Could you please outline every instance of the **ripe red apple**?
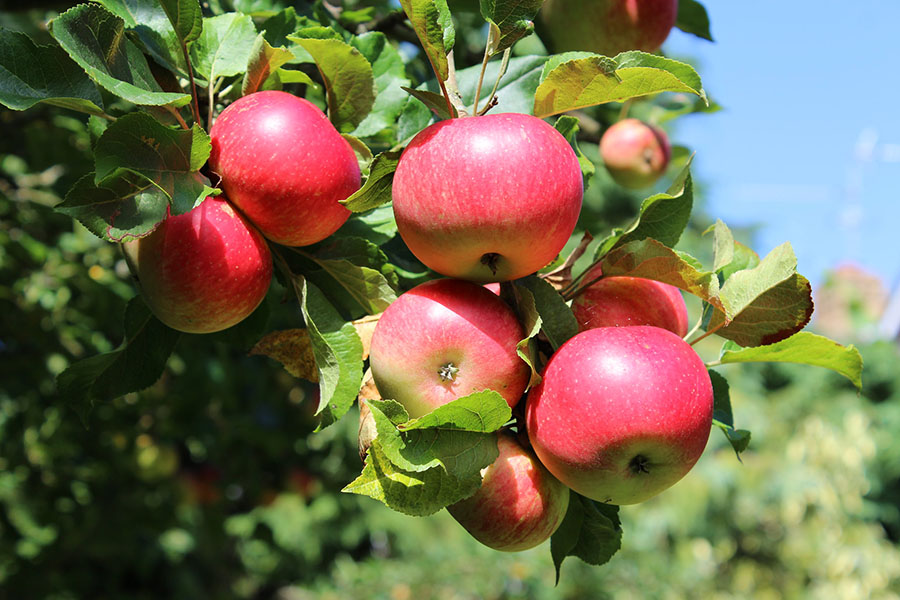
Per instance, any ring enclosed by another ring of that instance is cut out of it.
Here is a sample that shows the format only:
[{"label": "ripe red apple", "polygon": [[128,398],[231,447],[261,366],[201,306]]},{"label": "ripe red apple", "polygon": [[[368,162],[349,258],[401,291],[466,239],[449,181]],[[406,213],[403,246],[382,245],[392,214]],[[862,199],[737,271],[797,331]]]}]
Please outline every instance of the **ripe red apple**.
[{"label": "ripe red apple", "polygon": [[289,246],[304,246],[320,241],[335,232],[349,218],[350,212],[338,203],[360,188],[360,170],[353,150],[318,108],[307,100],[279,91],[262,91],[242,97],[221,112],[210,131],[212,146],[209,162],[211,169],[222,177],[221,186],[230,199],[259,229],[270,240]]},{"label": "ripe red apple", "polygon": [[[671,285],[648,279],[623,276],[614,276],[600,279],[579,293],[573,301],[572,308],[581,330],[604,327],[651,325],[668,330],[683,338],[688,332],[688,316],[685,301],[679,289]],[[598,265],[584,276],[583,282],[587,283],[600,276],[602,272]]]},{"label": "ripe red apple", "polygon": [[548,361],[541,384],[529,393],[526,410],[527,430],[536,455],[554,476],[578,493],[598,501],[616,504],[631,504],[644,501],[677,482],[693,467],[706,445],[711,428],[713,397],[711,381],[703,362],[690,346],[674,333],[657,327],[637,326],[596,328],[579,333],[563,345]]},{"label": "ripe red apple", "polygon": [[668,36],[676,21],[678,6],[677,0],[545,0],[539,15],[554,52],[576,50],[591,51],[611,57],[628,50],[657,51]]},{"label": "ripe red apple", "polygon": [[414,255],[430,268],[444,275],[482,282],[510,280],[534,273],[554,259],[571,235],[580,211],[583,192],[582,174],[575,153],[562,135],[546,122],[530,115],[508,113],[446,120],[431,125],[418,134],[403,152],[393,180],[393,207],[400,235]]},{"label": "ripe red apple", "polygon": [[479,285],[462,280],[444,279],[424,283],[403,294],[384,311],[374,332],[370,350],[370,365],[376,386],[383,398],[395,400],[403,404],[411,417],[419,417],[457,398],[488,389],[496,390],[512,407],[517,404],[529,380],[529,369],[516,353],[516,344],[526,335],[511,308],[496,295]]},{"label": "ripe red apple", "polygon": [[206,198],[200,205],[183,215],[170,216],[149,235],[124,245],[126,256],[148,306],[160,321],[175,329],[190,333],[210,333],[231,327],[250,315],[265,297],[272,278],[271,254],[263,236],[224,200],[223,196]]},{"label": "ripe red apple", "polygon": [[626,188],[637,189],[648,187],[660,178],[665,172],[671,156],[671,148],[666,134],[661,128],[630,118],[615,123],[604,132],[600,142],[600,154],[607,170],[615,181]]},{"label": "ripe red apple", "polygon": [[448,512],[477,540],[493,549],[512,552],[529,549],[547,540],[557,529],[565,516],[569,501],[569,489],[552,476],[530,451],[523,448],[511,435],[502,433],[498,437],[499,456],[496,461],[482,471],[483,479],[481,487],[473,496],[447,507]]}]

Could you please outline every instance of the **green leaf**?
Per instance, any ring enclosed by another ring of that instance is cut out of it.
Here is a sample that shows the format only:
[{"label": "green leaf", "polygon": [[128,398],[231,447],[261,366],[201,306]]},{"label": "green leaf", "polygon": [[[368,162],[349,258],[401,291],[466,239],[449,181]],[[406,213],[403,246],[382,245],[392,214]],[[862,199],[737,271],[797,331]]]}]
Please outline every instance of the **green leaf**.
[{"label": "green leaf", "polygon": [[301,46],[289,40],[288,36],[293,35],[299,30],[313,23],[309,18],[297,15],[296,10],[292,5],[287,7],[263,21],[259,28],[267,41],[274,47],[284,47],[294,55],[290,63],[313,62],[312,58]]},{"label": "green leaf", "polygon": [[125,313],[125,340],[121,347],[113,352],[96,356],[74,363],[57,377],[57,386],[61,398],[69,403],[85,420],[95,401],[108,401],[128,393],[140,391],[150,386],[158,380],[181,334],[165,326],[153,316],[140,297],[135,297],[128,303]]},{"label": "green leaf", "polygon": [[151,181],[172,199],[172,214],[182,214],[192,209],[209,195],[216,193],[205,176],[198,172],[209,157],[211,146],[210,138],[200,126],[195,123],[191,130],[175,129],[165,126],[146,113],[136,112],[120,117],[104,131],[94,148],[96,174],[95,183],[99,184],[121,168],[138,173]]},{"label": "green leaf", "polygon": [[645,278],[663,282],[675,286],[688,292],[715,306],[721,308],[718,279],[715,273],[699,269],[696,262],[692,258],[675,251],[655,240],[647,239],[631,242],[617,248],[605,256],[599,265],[604,276],[627,276]]},{"label": "green leaf", "polygon": [[711,231],[714,233],[714,263],[713,270],[717,272],[734,262],[735,244],[731,230],[719,219],[703,233],[705,234]]},{"label": "green leaf", "polygon": [[397,236],[397,229],[392,207],[388,205],[382,205],[366,212],[353,214],[335,235],[339,237],[362,237],[379,246],[384,244]]},{"label": "green leaf", "polygon": [[202,14],[199,0],[158,0],[172,25],[175,33],[182,44],[188,44],[198,39],[202,31]]},{"label": "green leaf", "polygon": [[247,95],[258,91],[273,72],[283,65],[289,62],[294,56],[291,52],[282,48],[274,48],[264,39],[263,34],[259,34],[256,38],[242,83],[241,91],[242,95]]},{"label": "green leaf", "polygon": [[446,0],[399,0],[415,32],[419,39],[437,77],[442,82],[447,80],[449,73],[447,54],[452,48],[455,37],[449,11]]},{"label": "green leaf", "polygon": [[184,77],[187,77],[187,68],[178,36],[174,30],[172,22],[166,12],[157,0],[99,0],[100,4],[122,19],[128,29],[151,57],[160,65]]},{"label": "green leaf", "polygon": [[[512,292],[511,304],[513,304],[517,315],[526,333],[526,337],[517,343],[517,354],[529,367],[531,371],[528,387],[530,388],[539,384],[542,379],[539,370],[537,355],[536,339],[542,327],[542,320],[535,304],[534,295],[529,291],[520,294],[520,288],[514,287],[507,288]],[[506,300],[505,286],[510,284],[501,283],[501,296]]]},{"label": "green leaf", "polygon": [[713,425],[721,429],[732,446],[739,461],[741,460],[740,453],[746,450],[750,442],[751,434],[749,430],[738,430],[734,428],[734,422],[730,398],[730,391],[728,382],[724,377],[715,371],[708,371],[712,383],[714,398]]},{"label": "green leaf", "polygon": [[394,127],[407,99],[403,88],[410,85],[410,81],[406,76],[405,66],[401,56],[385,35],[379,32],[370,32],[351,39],[351,45],[359,50],[372,66],[376,90],[375,100],[368,115],[363,119],[352,133],[360,138],[374,135],[385,129]]},{"label": "green leaf", "polygon": [[236,13],[227,13],[217,16],[203,19],[202,33],[191,46],[191,59],[195,72],[205,79],[208,85],[213,85],[215,78],[232,76],[244,73],[251,59],[257,37],[257,31],[250,16]]},{"label": "green leaf", "polygon": [[532,33],[534,29],[533,21],[544,0],[480,0],[480,6],[481,14],[487,21],[497,27],[499,34],[497,42],[490,47],[490,55],[499,53],[510,47],[520,39]]},{"label": "green leaf", "polygon": [[704,6],[695,0],[679,0],[678,5],[678,11],[675,26],[685,32],[710,41],[714,41],[710,32],[710,23],[708,14]]},{"label": "green leaf", "polygon": [[128,171],[118,171],[96,184],[94,174],[88,174],[77,181],[67,194],[64,201],[56,206],[55,210],[76,219],[95,235],[110,242],[128,242],[145,236],[152,232],[160,222],[166,218],[169,199],[166,193],[150,180],[140,174]]},{"label": "green leaf", "polygon": [[693,204],[693,185],[688,163],[666,192],[654,195],[644,200],[634,223],[625,230],[616,230],[601,242],[595,254],[595,258],[600,258],[614,248],[631,242],[648,238],[652,238],[669,247],[674,247],[678,242],[689,220]]},{"label": "green leaf", "polygon": [[349,237],[332,238],[318,246],[310,254],[310,258],[335,280],[368,314],[376,314],[385,310],[397,297],[395,290],[398,284],[398,278],[383,252],[373,243],[365,239]]},{"label": "green leaf", "polygon": [[577,134],[579,130],[579,126],[578,119],[567,115],[563,115],[558,118],[554,126],[567,140],[572,147],[578,159],[582,174],[585,189],[595,172],[595,167],[592,161],[586,157],[579,147],[577,141]]},{"label": "green leaf", "polygon": [[480,471],[495,461],[498,453],[495,431],[511,419],[511,411],[505,400],[495,391],[486,390],[453,401],[420,418],[409,421],[405,410],[395,401],[368,401],[376,424],[377,436],[372,442],[362,475],[343,491],[363,494],[376,498],[395,510],[414,515],[431,514],[474,493],[481,484]]},{"label": "green leaf", "polygon": [[556,581],[559,582],[560,571],[563,560],[568,556],[576,556],[588,564],[599,566],[609,561],[621,547],[622,530],[618,514],[619,507],[596,502],[570,491],[570,499],[567,512],[557,531],[551,537],[551,555],[556,571]]},{"label": "green leaf", "polygon": [[723,267],[719,272],[720,276],[723,281],[727,280],[730,276],[739,271],[756,267],[760,262],[760,258],[756,252],[738,241],[734,241],[733,257],[731,262]]},{"label": "green leaf", "polygon": [[344,321],[318,288],[299,276],[292,282],[301,300],[301,308],[308,330],[319,377],[320,400],[316,413],[321,419],[319,429],[323,429],[339,420],[349,409],[355,401],[363,378],[362,343],[352,323]]},{"label": "green leaf", "polygon": [[392,180],[400,159],[401,151],[388,151],[380,154],[375,157],[370,167],[369,174],[365,182],[361,188],[345,200],[339,202],[354,213],[365,212],[391,201]]},{"label": "green leaf", "polygon": [[101,97],[95,85],[85,73],[59,46],[38,46],[25,34],[0,28],[0,104],[14,110],[25,110],[41,102],[91,114],[103,114]]},{"label": "green leaf", "polygon": [[521,302],[527,303],[532,302],[541,319],[541,327],[551,344],[554,350],[558,349],[563,343],[578,333],[578,324],[571,309],[556,289],[546,281],[533,275],[515,281],[516,291]]},{"label": "green leaf", "polygon": [[863,362],[859,351],[852,345],[845,347],[825,337],[808,332],[801,331],[788,338],[773,344],[748,348],[742,348],[730,342],[726,343],[719,361],[721,364],[748,362],[785,362],[810,365],[822,367],[835,371],[850,380],[860,390],[862,386],[862,372]]},{"label": "green leaf", "polygon": [[363,121],[373,107],[375,96],[375,83],[372,65],[360,51],[341,40],[333,39],[317,39],[289,36],[289,39],[297,43],[313,56],[319,71],[324,81],[327,94],[329,118],[339,131],[351,132]]},{"label": "green leaf", "polygon": [[619,54],[613,59],[597,55],[566,61],[552,69],[543,80],[535,92],[533,114],[542,118],[573,110],[610,102],[621,102],[628,99],[667,91],[693,93],[706,99],[698,74],[690,65],[659,56],[638,51],[630,51]]},{"label": "green leaf", "polygon": [[734,341],[742,346],[755,346],[771,344],[787,338],[799,331],[809,322],[813,311],[811,287],[807,279],[796,272],[796,258],[789,242],[772,250],[755,268],[735,272],[723,285],[719,295],[723,308],[713,313],[708,330],[715,330],[718,335]]},{"label": "green leaf", "polygon": [[408,93],[421,102],[436,115],[439,119],[444,120],[458,117],[458,110],[451,104],[449,104],[444,96],[440,94],[426,90],[418,90],[406,87],[402,87],[403,91]]},{"label": "green leaf", "polygon": [[122,19],[96,4],[81,4],[69,10],[50,22],[51,33],[74,61],[80,65],[95,82],[115,95],[137,105],[181,107],[192,101],[189,94],[163,92],[154,78],[143,54],[125,35],[125,25]]}]

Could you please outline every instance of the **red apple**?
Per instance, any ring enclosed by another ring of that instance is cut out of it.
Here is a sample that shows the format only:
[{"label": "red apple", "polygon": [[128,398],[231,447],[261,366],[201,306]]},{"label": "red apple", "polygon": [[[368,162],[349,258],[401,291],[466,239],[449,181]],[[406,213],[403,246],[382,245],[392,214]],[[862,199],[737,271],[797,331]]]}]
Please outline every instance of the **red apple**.
[{"label": "red apple", "polygon": [[615,123],[604,132],[600,142],[600,154],[607,170],[615,181],[626,188],[637,189],[648,187],[660,178],[665,172],[671,156],[671,148],[666,134],[661,128],[630,118]]},{"label": "red apple", "polygon": [[529,393],[526,410],[527,430],[537,456],[553,475],[579,494],[605,503],[630,504],[644,501],[679,481],[698,460],[707,442],[711,426],[713,403],[712,384],[703,362],[690,346],[674,333],[657,327],[638,326],[597,328],[579,333],[563,345],[548,361],[541,384]]},{"label": "red apple", "polygon": [[400,235],[414,255],[430,268],[444,275],[482,282],[510,280],[532,274],[552,261],[570,237],[580,212],[583,192],[582,174],[575,153],[562,135],[546,122],[530,115],[506,113],[441,121],[426,128],[415,137],[403,153],[393,179],[393,207]]},{"label": "red apple", "polygon": [[[688,332],[688,314],[684,299],[679,289],[671,285],[648,279],[623,276],[614,276],[600,279],[579,293],[573,301],[572,308],[581,330],[604,327],[650,325],[666,329],[683,338]],[[583,280],[586,284],[601,275],[601,269],[596,267],[585,275]]]},{"label": "red apple", "polygon": [[206,198],[201,204],[185,214],[167,217],[150,235],[124,245],[126,256],[147,304],[159,320],[174,329],[190,333],[210,333],[231,327],[250,315],[265,297],[272,278],[272,263],[269,249],[263,236],[220,196]]},{"label": "red apple", "polygon": [[611,57],[628,50],[657,51],[668,36],[676,21],[678,6],[677,0],[545,0],[539,15],[554,52],[576,50],[591,51]]},{"label": "red apple", "polygon": [[496,461],[482,471],[483,479],[481,487],[473,496],[447,507],[448,512],[477,540],[494,549],[504,551],[522,551],[538,545],[548,539],[557,529],[565,516],[569,501],[569,489],[552,476],[533,454],[521,446],[511,435],[502,433],[498,435],[499,456]]},{"label": "red apple", "polygon": [[411,417],[419,417],[457,398],[488,389],[496,390],[512,407],[517,404],[529,380],[529,368],[517,355],[516,344],[526,336],[524,330],[510,307],[493,293],[479,285],[461,280],[444,279],[424,283],[403,294],[384,311],[375,329],[370,350],[370,365],[377,389],[383,398],[395,400],[403,404]]},{"label": "red apple", "polygon": [[307,100],[279,91],[263,91],[242,97],[229,106],[218,116],[210,132],[212,144],[209,165],[222,178],[221,186],[230,199],[271,241],[290,246],[304,246],[320,241],[333,233],[346,221],[351,213],[338,202],[348,197],[360,187],[360,171],[354,151],[318,108]]}]

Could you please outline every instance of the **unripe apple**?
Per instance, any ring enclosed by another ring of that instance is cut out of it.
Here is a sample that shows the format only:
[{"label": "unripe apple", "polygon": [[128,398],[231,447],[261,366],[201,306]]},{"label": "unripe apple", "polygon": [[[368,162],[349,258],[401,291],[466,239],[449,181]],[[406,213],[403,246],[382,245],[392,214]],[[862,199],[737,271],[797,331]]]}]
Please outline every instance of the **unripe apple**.
[{"label": "unripe apple", "polygon": [[497,296],[480,285],[461,280],[443,279],[424,283],[403,294],[384,311],[374,332],[370,350],[370,364],[376,387],[383,398],[395,400],[403,404],[411,417],[419,417],[457,398],[488,389],[498,391],[512,408],[517,404],[529,380],[529,369],[516,353],[516,344],[526,336],[524,330],[510,307]]},{"label": "unripe apple", "polygon": [[552,476],[530,451],[526,450],[510,434],[500,433],[498,437],[499,456],[496,461],[482,471],[483,479],[481,487],[473,496],[447,507],[448,512],[477,540],[493,549],[512,552],[529,549],[547,540],[557,529],[565,516],[569,501],[569,489]]},{"label": "unripe apple", "polygon": [[583,191],[582,175],[576,155],[564,137],[546,122],[526,114],[506,113],[441,121],[426,128],[413,139],[402,155],[393,179],[393,207],[400,235],[413,254],[427,266],[444,275],[482,282],[510,280],[532,274],[552,261],[568,240],[575,226],[581,207]]},{"label": "unripe apple", "polygon": [[536,455],[552,474],[576,492],[597,501],[616,504],[630,504],[642,502],[674,484],[690,470],[702,454],[710,433],[713,405],[712,385],[704,363],[691,347],[675,334],[656,326],[596,328],[579,333],[564,344],[548,361],[540,384],[529,393],[526,409],[527,430]]},{"label": "unripe apple", "polygon": [[[671,285],[650,279],[622,276],[601,278],[577,294],[572,304],[572,309],[581,330],[603,327],[651,325],[668,330],[683,338],[688,332],[688,314],[684,299],[679,289]],[[602,272],[598,265],[584,276],[583,281],[587,283],[600,276]]]},{"label": "unripe apple", "polygon": [[626,188],[637,189],[648,187],[660,178],[665,172],[671,156],[671,148],[666,133],[660,128],[629,117],[616,123],[604,132],[600,142],[600,154],[607,170],[616,182]]},{"label": "unripe apple", "polygon": [[263,236],[224,200],[223,196],[206,198],[199,206],[184,214],[168,217],[150,235],[123,245],[126,256],[147,304],[156,317],[171,328],[190,333],[210,333],[231,327],[250,315],[263,300],[270,285],[272,274],[271,254]]},{"label": "unripe apple", "polygon": [[657,51],[668,36],[676,21],[678,6],[677,0],[545,0],[539,15],[554,52],[577,50],[594,52],[612,57],[627,50]]},{"label": "unripe apple", "polygon": [[356,156],[347,141],[336,130],[321,110],[307,100],[279,91],[262,91],[242,97],[222,111],[210,130],[212,146],[209,162],[210,168],[222,178],[221,185],[228,197],[259,229],[270,240],[289,246],[304,246],[320,241],[335,232],[349,218],[350,212],[339,203],[360,188],[360,172]]}]

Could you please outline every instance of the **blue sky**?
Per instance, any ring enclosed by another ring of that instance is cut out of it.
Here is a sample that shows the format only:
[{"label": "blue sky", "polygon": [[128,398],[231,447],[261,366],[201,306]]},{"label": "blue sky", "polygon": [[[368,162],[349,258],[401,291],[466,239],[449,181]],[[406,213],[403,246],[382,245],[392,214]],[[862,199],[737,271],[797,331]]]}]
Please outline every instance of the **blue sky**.
[{"label": "blue sky", "polygon": [[713,44],[675,30],[663,48],[669,56],[689,57],[701,76],[708,93],[725,108],[713,115],[696,115],[679,119],[672,140],[696,150],[694,175],[706,184],[707,212],[733,226],[759,225],[752,245],[762,255],[786,240],[791,242],[798,256],[798,270],[816,283],[821,282],[826,270],[842,262],[853,262],[880,276],[890,288],[900,282],[900,47],[897,30],[900,19],[900,2],[895,0],[756,2],[704,1],[712,23]]}]

